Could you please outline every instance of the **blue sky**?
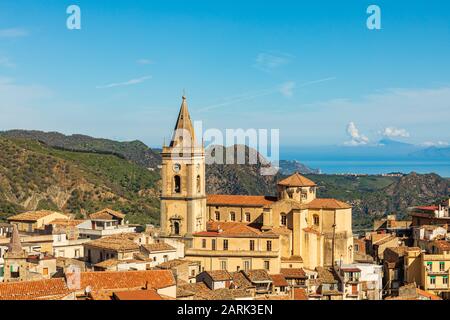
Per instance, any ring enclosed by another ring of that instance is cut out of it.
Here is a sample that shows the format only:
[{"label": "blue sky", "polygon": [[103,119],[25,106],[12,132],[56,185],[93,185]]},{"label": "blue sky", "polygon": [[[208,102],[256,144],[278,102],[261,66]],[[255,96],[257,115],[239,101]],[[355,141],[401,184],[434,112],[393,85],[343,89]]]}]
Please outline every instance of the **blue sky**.
[{"label": "blue sky", "polygon": [[[169,137],[177,115],[182,93],[185,88],[192,117],[203,122],[203,128],[255,128],[280,129],[281,146],[320,145],[371,145],[385,136],[412,143],[444,146],[450,142],[450,4],[446,1],[367,1],[357,0],[335,1],[178,1],[165,0],[127,1],[49,1],[2,0],[0,4],[0,130],[17,128],[78,133],[122,140],[140,139],[151,146],[160,146],[164,136]],[[81,9],[81,30],[67,30],[66,25],[66,7],[76,3]],[[381,7],[382,30],[370,30],[366,28],[367,8],[371,3]]]}]

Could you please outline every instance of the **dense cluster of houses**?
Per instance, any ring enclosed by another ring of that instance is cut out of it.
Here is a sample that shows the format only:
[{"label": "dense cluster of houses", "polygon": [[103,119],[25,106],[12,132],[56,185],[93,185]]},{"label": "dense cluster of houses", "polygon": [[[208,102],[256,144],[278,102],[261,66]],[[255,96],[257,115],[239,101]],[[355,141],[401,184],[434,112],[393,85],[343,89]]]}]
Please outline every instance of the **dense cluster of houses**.
[{"label": "dense cluster of houses", "polygon": [[305,267],[281,268],[279,273],[274,274],[265,269],[229,271],[225,269],[217,270],[207,270],[197,261],[185,258],[185,248],[182,242],[158,237],[158,230],[152,226],[144,228],[127,224],[122,213],[107,208],[92,214],[85,220],[75,220],[64,214],[51,211],[39,211],[23,213],[9,218],[7,223],[0,224],[0,299],[44,299],[147,300],[177,299],[182,300],[357,300],[448,299],[450,290],[448,279],[450,270],[450,235],[448,231],[449,207],[449,203],[443,205],[411,208],[411,220],[398,221],[394,215],[374,222],[374,230],[354,238],[354,263],[337,262],[332,266],[323,266],[310,269]]}]

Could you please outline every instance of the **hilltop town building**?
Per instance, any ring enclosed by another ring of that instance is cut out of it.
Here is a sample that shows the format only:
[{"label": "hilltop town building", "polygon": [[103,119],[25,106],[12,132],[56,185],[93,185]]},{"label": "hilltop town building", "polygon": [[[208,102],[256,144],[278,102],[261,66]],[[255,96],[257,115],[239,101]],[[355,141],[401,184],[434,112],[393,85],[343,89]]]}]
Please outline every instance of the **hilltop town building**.
[{"label": "hilltop town building", "polygon": [[163,146],[162,154],[161,237],[176,238],[186,243],[186,258],[201,262],[203,270],[225,270],[232,272],[241,270],[264,269],[274,274],[279,274],[281,268],[294,268],[305,267],[313,269],[318,266],[331,266],[337,260],[347,263],[353,262],[352,211],[350,205],[334,199],[321,199],[316,197],[317,185],[298,173],[278,182],[276,197],[261,196],[205,195],[205,155],[204,146],[197,143],[185,97],[183,97],[172,140],[168,146]]}]

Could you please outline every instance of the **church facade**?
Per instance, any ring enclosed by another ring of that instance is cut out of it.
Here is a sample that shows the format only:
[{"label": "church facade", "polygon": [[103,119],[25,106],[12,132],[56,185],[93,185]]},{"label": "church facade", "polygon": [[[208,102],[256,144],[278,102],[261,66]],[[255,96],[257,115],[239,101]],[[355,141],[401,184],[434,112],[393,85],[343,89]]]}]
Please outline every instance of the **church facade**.
[{"label": "church facade", "polygon": [[200,262],[204,270],[225,270],[232,271],[256,269],[265,269],[272,273],[279,273],[282,268],[300,268],[313,269],[319,266],[330,266],[335,262],[352,263],[353,259],[352,208],[347,204],[335,199],[316,198],[317,184],[298,173],[277,182],[277,196],[207,195],[205,191],[205,152],[203,144],[199,145],[196,140],[185,97],[184,96],[172,138],[168,146],[164,145],[162,152],[161,229],[161,237],[177,238],[186,244],[186,258]]}]

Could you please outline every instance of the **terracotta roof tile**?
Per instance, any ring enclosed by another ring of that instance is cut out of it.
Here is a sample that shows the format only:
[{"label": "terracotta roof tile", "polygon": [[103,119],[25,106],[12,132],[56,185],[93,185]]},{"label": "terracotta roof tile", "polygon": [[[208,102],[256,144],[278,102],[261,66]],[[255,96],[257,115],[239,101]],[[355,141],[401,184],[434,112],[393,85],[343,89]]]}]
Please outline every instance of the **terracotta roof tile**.
[{"label": "terracotta roof tile", "polygon": [[331,268],[325,267],[316,267],[316,271],[318,272],[318,277],[322,284],[323,283],[338,283],[339,278],[338,277]]},{"label": "terracotta roof tile", "polygon": [[440,249],[444,251],[450,251],[450,243],[449,241],[441,240],[436,240],[432,242],[434,243],[433,244]]},{"label": "terracotta roof tile", "polygon": [[304,177],[297,172],[292,175],[278,182],[278,185],[286,186],[291,187],[307,187],[316,186],[316,183],[305,177]]},{"label": "terracotta roof tile", "polygon": [[223,222],[211,221],[207,223],[207,231],[204,231],[196,233],[193,235],[200,236],[229,237],[255,237],[272,238],[276,238],[280,235],[270,232],[264,233],[254,226],[245,223],[237,222]]},{"label": "terracotta roof tile", "polygon": [[287,286],[289,285],[286,279],[283,275],[284,274],[274,274],[270,275],[270,277],[272,280],[273,286],[281,287],[282,286]]},{"label": "terracotta roof tile", "polygon": [[307,277],[305,271],[301,268],[282,268],[280,271],[283,276],[287,279],[296,279],[301,278],[306,279]]},{"label": "terracotta roof tile", "polygon": [[308,300],[308,296],[305,289],[301,288],[294,288],[293,291],[293,300]]},{"label": "terracotta roof tile", "polygon": [[23,300],[46,299],[50,299],[55,296],[63,297],[71,293],[63,278],[53,278],[55,279],[50,279],[31,281],[16,282],[0,283],[0,300]]},{"label": "terracotta roof tile", "polygon": [[261,207],[272,204],[277,201],[276,197],[265,196],[243,195],[229,195],[213,194],[211,195],[207,195],[207,205],[215,205],[220,206],[218,205],[237,206],[246,206]]},{"label": "terracotta roof tile", "polygon": [[80,290],[90,287],[92,291],[131,288],[146,287],[149,289],[159,289],[169,287],[175,285],[176,283],[172,273],[170,270],[146,270],[144,271],[112,271],[90,272],[82,272],[80,275]]},{"label": "terracotta roof tile", "polygon": [[271,282],[272,280],[270,276],[267,271],[268,270],[258,269],[260,270],[255,270],[243,271],[246,276],[252,283],[261,282]]},{"label": "terracotta roof tile", "polygon": [[224,270],[212,270],[210,271],[205,271],[205,273],[209,275],[213,281],[225,281],[232,280],[232,276],[231,275],[228,271]]},{"label": "terracotta roof tile", "polygon": [[120,251],[128,251],[139,250],[139,245],[133,241],[137,234],[119,234],[115,235],[104,237],[84,243],[85,246],[90,246],[100,248],[113,250]]},{"label": "terracotta roof tile", "polygon": [[307,208],[312,209],[348,209],[352,207],[346,203],[343,202],[335,199],[320,198],[316,198],[307,204],[306,205]]},{"label": "terracotta roof tile", "polygon": [[177,249],[168,244],[163,242],[158,242],[160,243],[155,243],[143,245],[142,246],[144,249],[151,253],[151,252],[168,251],[173,251]]},{"label": "terracotta roof tile", "polygon": [[86,221],[86,220],[67,219],[56,219],[48,223],[50,225],[67,226],[76,226]]},{"label": "terracotta roof tile", "polygon": [[[39,211],[31,211],[19,214],[12,216],[7,219],[9,221],[36,221],[47,216],[56,213],[61,214],[63,213],[52,211],[45,210],[41,210]],[[69,219],[69,217],[66,218]]]},{"label": "terracotta roof tile", "polygon": [[164,269],[169,269],[180,266],[180,265],[187,264],[191,265],[198,262],[188,260],[180,259],[173,259],[175,260],[170,260],[162,263],[156,266],[157,268]]},{"label": "terracotta roof tile", "polygon": [[122,219],[126,216],[125,215],[117,211],[113,210],[109,208],[105,208],[105,209],[99,211],[88,216],[92,219],[99,219],[110,220],[114,217],[121,219]]},{"label": "terracotta roof tile", "polygon": [[231,273],[233,281],[233,286],[238,289],[245,289],[254,288],[254,286],[248,278],[241,272],[235,272]]}]

